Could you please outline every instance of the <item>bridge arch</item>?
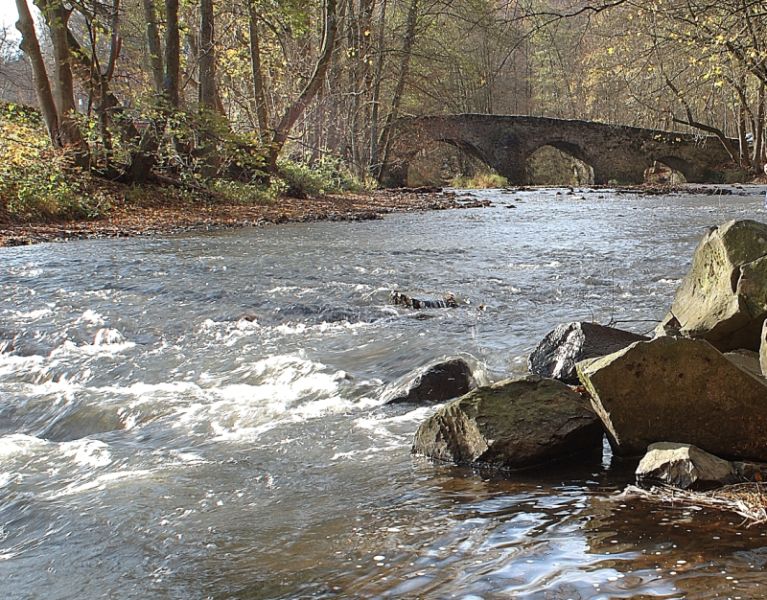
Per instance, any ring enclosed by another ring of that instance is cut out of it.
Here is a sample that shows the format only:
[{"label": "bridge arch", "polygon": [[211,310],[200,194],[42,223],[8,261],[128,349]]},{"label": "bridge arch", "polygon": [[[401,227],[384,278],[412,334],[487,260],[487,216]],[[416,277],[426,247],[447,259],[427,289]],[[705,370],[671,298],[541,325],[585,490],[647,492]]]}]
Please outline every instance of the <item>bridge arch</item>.
[{"label": "bridge arch", "polygon": [[594,168],[588,155],[578,144],[560,139],[553,139],[549,140],[542,140],[541,144],[528,153],[525,159],[525,169],[528,183],[535,185],[590,185],[594,183]]},{"label": "bridge arch", "polygon": [[[649,167],[649,170],[655,170],[664,166],[673,172],[681,174],[685,181],[689,181],[695,177],[695,171],[696,167],[688,161],[683,158],[676,156],[669,155],[656,158]],[[676,183],[675,181],[671,181],[671,183]]]},{"label": "bridge arch", "polygon": [[439,136],[421,141],[420,148],[409,156],[402,166],[405,180],[408,186],[439,185],[448,184],[457,177],[472,176],[484,172],[494,172],[490,160],[478,146],[466,140]]}]

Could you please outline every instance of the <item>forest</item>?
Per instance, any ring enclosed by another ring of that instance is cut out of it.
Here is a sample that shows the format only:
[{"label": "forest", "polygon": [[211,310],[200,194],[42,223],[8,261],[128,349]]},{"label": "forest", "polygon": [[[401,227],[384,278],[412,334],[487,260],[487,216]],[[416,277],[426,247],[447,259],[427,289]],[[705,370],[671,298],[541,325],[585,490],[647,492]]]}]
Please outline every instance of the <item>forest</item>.
[{"label": "forest", "polygon": [[[532,115],[585,120],[718,136],[735,170],[760,173],[766,156],[767,6],[759,0],[321,0],[236,0],[226,3],[209,0],[16,0],[18,33],[5,30],[0,48],[0,98],[4,99],[0,147],[3,156],[0,193],[6,211],[31,214],[40,195],[55,196],[84,176],[134,186],[148,183],[255,200],[288,192],[297,195],[373,187],[391,149],[393,125],[401,116],[465,113]],[[476,168],[457,152],[425,147],[422,153],[437,174],[472,175]],[[45,190],[40,181],[56,181],[56,190]]]}]

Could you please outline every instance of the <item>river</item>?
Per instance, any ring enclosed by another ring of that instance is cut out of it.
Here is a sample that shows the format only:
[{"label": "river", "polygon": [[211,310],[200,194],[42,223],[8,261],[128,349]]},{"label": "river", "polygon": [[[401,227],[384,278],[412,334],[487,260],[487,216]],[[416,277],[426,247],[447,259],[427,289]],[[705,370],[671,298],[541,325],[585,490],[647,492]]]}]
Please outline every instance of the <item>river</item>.
[{"label": "river", "polygon": [[[732,514],[618,497],[631,477],[630,469],[609,460],[502,478],[429,462],[409,454],[413,432],[433,408],[384,407],[382,397],[408,373],[443,356],[469,355],[486,381],[523,373],[527,354],[545,333],[562,321],[586,319],[647,333],[664,314],[706,228],[732,218],[766,219],[761,190],[745,188],[732,195],[641,196],[600,190],[536,190],[512,193],[474,192],[493,201],[492,208],[389,215],[384,221],[300,224],[169,237],[90,241],[0,250],[0,595],[3,599],[196,598],[658,598],[767,597],[765,528],[747,528]],[[413,312],[386,304],[390,289],[434,298],[448,291],[471,301],[461,308]]]}]

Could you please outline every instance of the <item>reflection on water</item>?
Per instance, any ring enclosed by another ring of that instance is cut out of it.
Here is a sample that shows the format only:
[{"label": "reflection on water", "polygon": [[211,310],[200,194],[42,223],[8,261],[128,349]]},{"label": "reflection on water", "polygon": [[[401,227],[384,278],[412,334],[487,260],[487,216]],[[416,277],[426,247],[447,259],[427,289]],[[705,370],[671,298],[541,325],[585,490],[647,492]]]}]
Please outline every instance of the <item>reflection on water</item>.
[{"label": "reflection on water", "polygon": [[[574,198],[546,190],[508,194],[486,191],[495,208],[393,216],[379,222],[310,224],[146,240],[99,241],[3,250],[0,307],[0,576],[4,598],[294,598],[298,597],[625,598],[762,598],[767,547],[762,530],[745,528],[735,516],[689,507],[662,506],[618,495],[631,475],[631,465],[589,463],[507,479],[431,463],[408,454],[413,431],[434,408],[382,407],[385,387],[411,370],[444,355],[471,354],[490,379],[522,372],[529,349],[558,322],[586,318],[647,332],[663,314],[705,228],[730,218],[765,218],[759,190],[739,196],[641,198],[586,191]],[[429,298],[449,291],[472,301],[463,308],[415,313],[386,305],[392,288]]]}]

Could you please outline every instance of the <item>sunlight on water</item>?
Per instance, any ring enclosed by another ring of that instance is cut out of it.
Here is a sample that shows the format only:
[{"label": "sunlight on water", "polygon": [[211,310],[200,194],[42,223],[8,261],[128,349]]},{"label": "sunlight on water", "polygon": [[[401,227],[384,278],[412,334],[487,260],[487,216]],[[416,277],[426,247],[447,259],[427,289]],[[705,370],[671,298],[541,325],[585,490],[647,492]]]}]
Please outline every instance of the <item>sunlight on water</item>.
[{"label": "sunlight on water", "polygon": [[[409,455],[413,432],[435,408],[383,404],[405,375],[443,356],[470,355],[484,381],[524,372],[527,353],[546,332],[562,321],[588,318],[647,333],[664,314],[705,228],[731,218],[767,218],[760,195],[644,197],[585,191],[566,197],[553,190],[474,193],[493,199],[493,208],[390,216],[382,222],[304,224],[167,238],[86,242],[2,250],[0,317],[0,585],[3,598],[294,598],[298,597],[559,598],[659,598],[764,597],[767,540],[761,529],[746,529],[730,514],[651,504],[617,495],[631,478],[631,465],[584,462],[571,468],[499,478],[441,465]],[[391,289],[430,299],[451,292],[468,301],[461,308],[415,312],[387,305]]]}]

